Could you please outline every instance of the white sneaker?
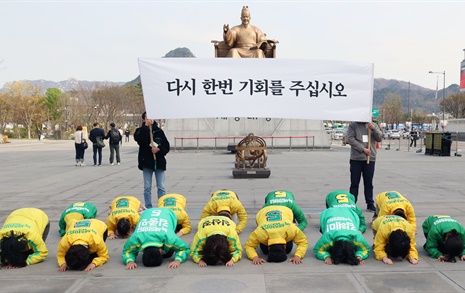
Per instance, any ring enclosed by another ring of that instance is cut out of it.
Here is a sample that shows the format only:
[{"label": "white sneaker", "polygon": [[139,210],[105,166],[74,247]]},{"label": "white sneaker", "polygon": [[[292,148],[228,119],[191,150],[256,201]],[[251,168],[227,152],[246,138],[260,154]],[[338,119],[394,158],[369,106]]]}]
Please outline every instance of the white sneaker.
[{"label": "white sneaker", "polygon": [[86,166],[86,164],[85,163],[81,163],[80,167],[81,166]]},{"label": "white sneaker", "polygon": [[112,166],[115,164],[113,163],[109,164]]},{"label": "white sneaker", "polygon": [[117,165],[120,165],[120,162],[118,162]]},{"label": "white sneaker", "polygon": [[79,163],[77,162],[76,161],[75,166],[79,166]]}]

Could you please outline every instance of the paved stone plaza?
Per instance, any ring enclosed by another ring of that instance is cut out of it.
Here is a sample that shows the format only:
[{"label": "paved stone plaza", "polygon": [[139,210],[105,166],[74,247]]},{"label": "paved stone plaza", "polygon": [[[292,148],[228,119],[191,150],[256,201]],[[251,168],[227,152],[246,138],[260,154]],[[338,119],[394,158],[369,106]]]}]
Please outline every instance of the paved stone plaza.
[{"label": "paved stone plaza", "polygon": [[[122,144],[121,151],[122,166],[109,166],[109,147],[104,148],[103,167],[92,167],[92,149],[87,150],[85,156],[86,167],[74,167],[74,141],[44,141],[12,140],[10,144],[0,144],[0,218],[1,224],[12,210],[24,207],[36,207],[44,210],[50,219],[51,228],[46,244],[50,253],[45,262],[15,270],[0,270],[0,292],[251,292],[465,292],[465,262],[441,263],[427,256],[422,247],[425,241],[420,227],[418,231],[417,246],[420,256],[419,264],[414,266],[405,261],[396,261],[391,267],[373,259],[373,253],[362,266],[327,265],[315,258],[312,249],[319,236],[319,213],[323,210],[325,195],[335,189],[349,189],[349,146],[343,147],[336,143],[328,150],[305,151],[301,150],[275,150],[269,153],[268,163],[271,173],[270,179],[233,179],[234,156],[225,150],[214,152],[209,150],[176,152],[168,153],[167,192],[183,194],[187,199],[187,209],[193,225],[193,231],[182,238],[189,243],[193,240],[201,210],[213,192],[223,188],[232,189],[238,194],[249,215],[248,226],[239,236],[243,246],[255,226],[255,214],[261,207],[268,192],[277,189],[291,190],[309,219],[309,224],[304,232],[309,239],[309,248],[301,266],[288,263],[267,263],[255,267],[243,252],[243,259],[231,267],[219,266],[200,268],[190,258],[178,269],[167,269],[167,259],[161,267],[146,268],[141,265],[133,271],[125,271],[120,255],[125,240],[107,240],[111,260],[89,272],[68,271],[59,274],[56,258],[57,246],[59,241],[58,222],[61,213],[70,204],[77,201],[90,201],[98,207],[98,219],[106,221],[108,206],[115,197],[122,195],[134,195],[143,202],[142,172],[137,169],[137,146],[134,141]],[[418,228],[427,216],[435,214],[449,214],[465,225],[465,157],[449,157],[427,156],[406,148],[385,150],[379,149],[374,182],[375,194],[388,190],[398,190],[411,201],[416,211]],[[373,243],[371,227],[364,235],[369,243]],[[365,212],[367,226],[371,226],[372,213]],[[366,206],[361,199],[358,204],[365,210]]]}]

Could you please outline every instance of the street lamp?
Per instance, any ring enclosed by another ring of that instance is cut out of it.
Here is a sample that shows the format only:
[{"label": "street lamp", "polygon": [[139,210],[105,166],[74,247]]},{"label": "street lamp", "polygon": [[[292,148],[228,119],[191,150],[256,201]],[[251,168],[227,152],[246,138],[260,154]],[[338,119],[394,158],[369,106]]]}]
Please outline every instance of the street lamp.
[{"label": "street lamp", "polygon": [[443,74],[443,111],[442,118],[443,122],[442,128],[444,132],[445,124],[445,70],[442,72],[437,72],[429,71],[430,74]]}]

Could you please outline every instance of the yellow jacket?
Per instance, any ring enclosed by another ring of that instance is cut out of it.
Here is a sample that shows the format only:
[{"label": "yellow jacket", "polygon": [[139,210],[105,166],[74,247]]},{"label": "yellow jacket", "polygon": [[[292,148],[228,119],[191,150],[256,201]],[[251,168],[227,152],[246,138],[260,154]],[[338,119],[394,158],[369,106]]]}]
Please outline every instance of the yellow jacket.
[{"label": "yellow jacket", "polygon": [[123,218],[127,218],[129,220],[131,227],[135,227],[139,221],[140,217],[139,212],[140,205],[140,201],[136,198],[132,196],[121,196],[114,199],[110,207],[110,214],[107,219],[108,235],[116,234],[116,226],[119,220]]},{"label": "yellow jacket", "polygon": [[49,222],[48,216],[41,210],[36,208],[22,208],[14,211],[8,216],[0,232],[0,239],[8,235],[12,230],[16,233],[24,233],[26,239],[34,252],[27,257],[27,265],[38,263],[44,260],[48,255],[48,250],[42,238],[46,227]]},{"label": "yellow jacket", "polygon": [[219,190],[213,193],[210,200],[204,208],[201,215],[200,219],[213,215],[218,215],[218,211],[219,212],[223,210],[229,211],[231,215],[237,214],[239,220],[236,229],[239,234],[245,227],[248,221],[248,217],[245,209],[235,193],[230,190]]},{"label": "yellow jacket", "polygon": [[183,227],[179,231],[184,235],[191,233],[191,225],[189,217],[186,211],[185,212],[186,206],[186,201],[185,197],[180,194],[167,194],[158,199],[158,207],[161,208],[165,207],[170,209],[176,214],[177,218],[177,225],[181,225]]},{"label": "yellow jacket", "polygon": [[410,239],[410,249],[408,255],[407,254],[408,259],[414,259],[418,260],[418,253],[416,249],[415,232],[413,228],[408,221],[403,218],[399,216],[393,215],[389,215],[387,216],[381,216],[376,219],[372,224],[373,229],[376,233],[374,240],[374,247],[373,251],[377,260],[382,260],[387,254],[385,251],[385,247],[388,243],[391,232],[400,229],[406,232]]},{"label": "yellow jacket", "polygon": [[201,220],[198,225],[198,230],[194,237],[191,247],[191,256],[194,262],[198,263],[201,259],[200,251],[202,250],[205,243],[207,237],[218,234],[226,236],[228,240],[229,244],[229,250],[232,255],[232,259],[235,263],[240,260],[242,255],[242,247],[238,235],[236,231],[236,226],[234,222],[230,219],[226,217],[222,216],[210,216]]},{"label": "yellow jacket", "polygon": [[76,221],[70,226],[58,245],[57,261],[59,267],[66,263],[65,256],[70,247],[74,245],[83,245],[88,247],[90,254],[97,253],[97,256],[91,261],[97,266],[102,266],[109,258],[108,250],[104,240],[103,235],[107,229],[106,225],[103,221],[96,219],[85,219],[87,220]]},{"label": "yellow jacket", "polygon": [[416,230],[416,218],[415,213],[413,207],[409,201],[397,191],[387,191],[381,193],[377,195],[375,200],[377,206],[379,210],[378,216],[392,215],[394,211],[398,209],[402,209],[407,217],[407,221],[411,224],[414,230]]},{"label": "yellow jacket", "polygon": [[256,249],[259,245],[261,243],[265,245],[282,244],[292,241],[298,246],[294,255],[303,258],[308,248],[308,241],[306,236],[293,222],[293,215],[292,210],[284,206],[268,206],[261,209],[256,215],[256,219],[258,227],[251,233],[245,246],[245,250],[248,257],[251,260],[258,255]]}]

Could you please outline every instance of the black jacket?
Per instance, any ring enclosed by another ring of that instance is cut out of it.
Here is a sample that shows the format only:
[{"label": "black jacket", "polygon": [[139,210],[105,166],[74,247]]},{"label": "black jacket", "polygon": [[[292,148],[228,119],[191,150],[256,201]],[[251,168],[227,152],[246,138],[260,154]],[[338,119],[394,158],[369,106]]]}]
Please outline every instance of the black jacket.
[{"label": "black jacket", "polygon": [[99,137],[101,137],[103,141],[104,136],[105,138],[104,130],[101,128],[94,128],[90,131],[89,135],[89,139],[95,146],[97,143],[96,138]]},{"label": "black jacket", "polygon": [[[115,128],[111,128],[108,132],[106,136],[103,138],[108,139],[109,139],[110,144],[114,145],[118,145],[122,139],[122,136],[120,132]],[[114,141],[111,136],[111,132],[114,131],[116,131],[118,133],[118,137],[119,137],[118,141]]]},{"label": "black jacket", "polygon": [[141,171],[144,168],[149,168],[155,170],[157,169],[166,170],[166,161],[165,157],[170,149],[170,145],[162,129],[160,129],[155,123],[152,127],[153,139],[155,143],[157,143],[160,150],[156,155],[156,162],[154,159],[153,154],[151,150],[150,137],[150,131],[149,127],[144,124],[141,127],[136,129],[134,133],[134,140],[138,142],[139,147],[138,160],[138,167]]}]

